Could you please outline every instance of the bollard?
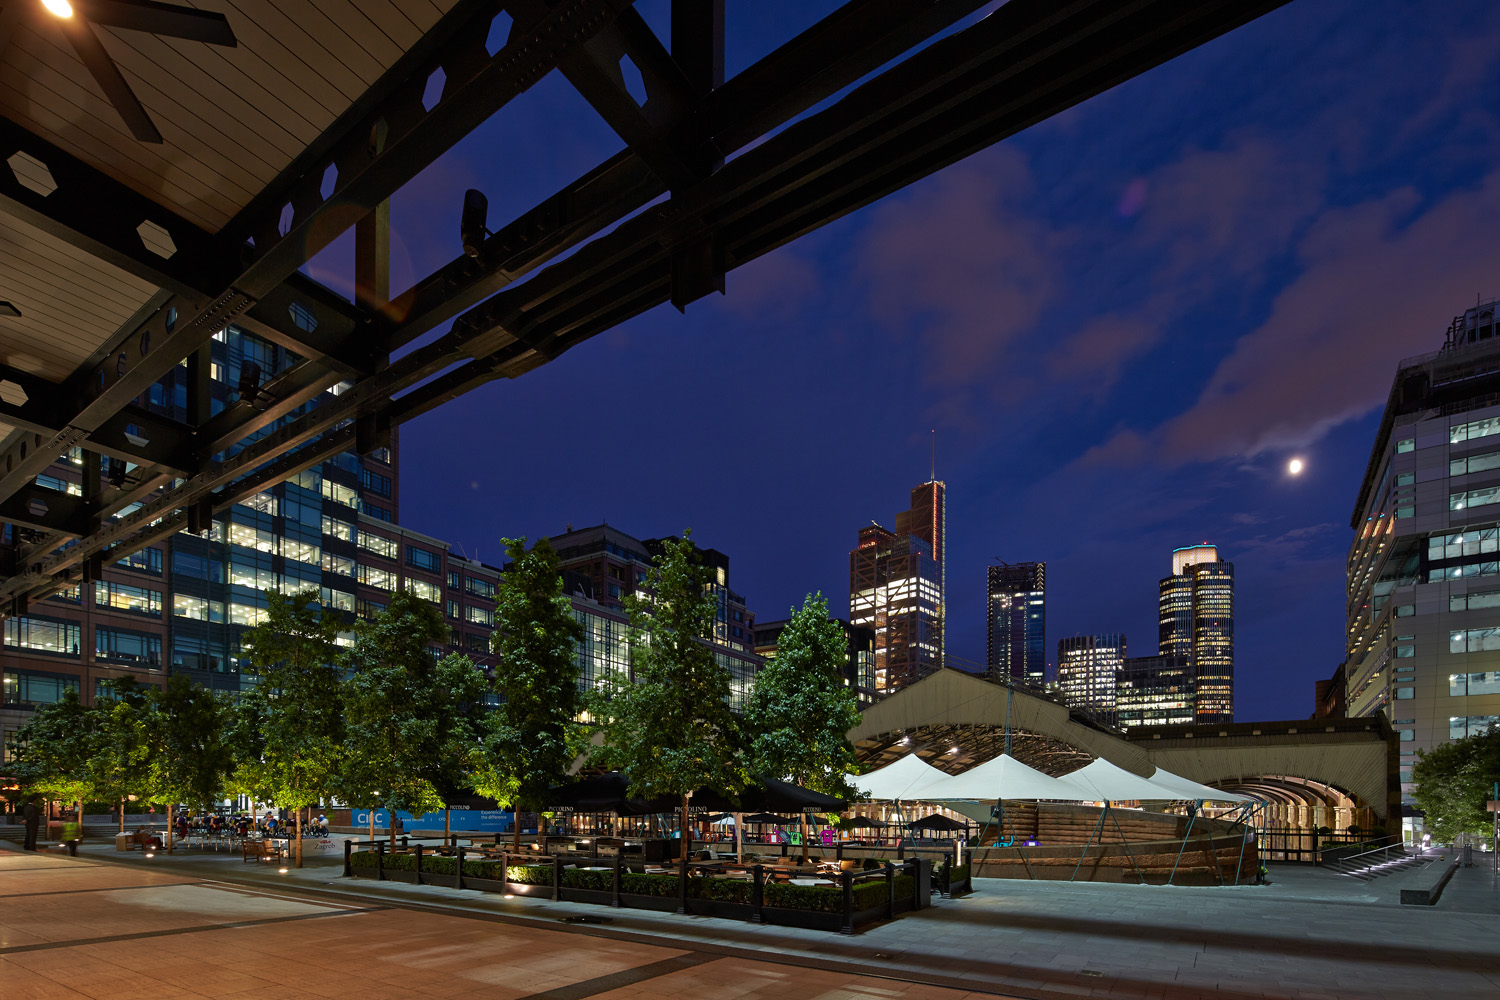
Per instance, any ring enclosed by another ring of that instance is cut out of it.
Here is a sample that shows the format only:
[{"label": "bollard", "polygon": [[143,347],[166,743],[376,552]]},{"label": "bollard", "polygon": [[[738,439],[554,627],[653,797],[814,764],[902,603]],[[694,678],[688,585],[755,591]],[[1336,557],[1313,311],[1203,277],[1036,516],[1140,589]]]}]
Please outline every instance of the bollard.
[{"label": "bollard", "polygon": [[895,914],[895,902],[896,898],[894,876],[895,878],[895,866],[888,860],[885,865],[885,873],[887,889],[887,914],[888,918],[894,918]]},{"label": "bollard", "polygon": [[563,864],[563,859],[555,854],[552,858],[553,868],[553,901],[561,901],[561,875]]},{"label": "bollard", "polygon": [[346,838],[344,850],[344,877],[352,877],[352,841]]},{"label": "bollard", "polygon": [[420,885],[424,884],[422,876],[423,844],[417,844],[415,850],[415,884]]},{"label": "bollard", "polygon": [[842,904],[843,912],[843,925],[840,933],[849,934],[854,933],[853,922],[853,907],[852,892],[853,872],[846,871],[841,873]]},{"label": "bollard", "polygon": [[[456,888],[460,890],[464,890],[464,869],[466,848],[459,846],[456,850]],[[457,839],[455,835],[455,843]]]},{"label": "bollard", "polygon": [[688,863],[685,849],[680,860],[679,883],[679,905],[677,913],[684,915],[687,911],[687,893]]},{"label": "bollard", "polygon": [[751,921],[757,923],[763,923],[764,889],[764,867],[757,863],[753,868],[752,912]]},{"label": "bollard", "polygon": [[614,859],[612,889],[613,897],[611,905],[616,908],[622,907],[622,877],[621,870],[623,857],[617,854]]},{"label": "bollard", "polygon": [[384,880],[383,861],[386,845],[383,841],[376,845],[376,858],[377,880]]}]

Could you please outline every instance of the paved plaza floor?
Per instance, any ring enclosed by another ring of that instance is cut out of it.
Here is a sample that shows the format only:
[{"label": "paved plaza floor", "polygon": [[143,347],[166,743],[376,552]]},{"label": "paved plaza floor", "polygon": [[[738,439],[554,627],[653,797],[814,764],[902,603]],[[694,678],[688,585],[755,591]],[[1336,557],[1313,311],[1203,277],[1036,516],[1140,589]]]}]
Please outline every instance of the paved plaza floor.
[{"label": "paved plaza floor", "polygon": [[[81,857],[14,852],[0,842],[0,998],[33,998],[318,997],[608,998],[803,998],[833,1000],[1121,997],[1184,1000],[1249,997],[1354,1000],[1500,997],[1500,887],[1487,855],[1476,868],[1461,869],[1436,907],[1400,906],[1398,890],[1436,877],[1436,866],[1364,883],[1311,867],[1274,866],[1269,887],[1185,888],[980,880],[978,893],[848,936],[718,920],[342,878],[340,865],[324,862],[284,873],[211,852],[150,859],[86,846]],[[606,922],[574,926],[564,920],[586,916]]]}]

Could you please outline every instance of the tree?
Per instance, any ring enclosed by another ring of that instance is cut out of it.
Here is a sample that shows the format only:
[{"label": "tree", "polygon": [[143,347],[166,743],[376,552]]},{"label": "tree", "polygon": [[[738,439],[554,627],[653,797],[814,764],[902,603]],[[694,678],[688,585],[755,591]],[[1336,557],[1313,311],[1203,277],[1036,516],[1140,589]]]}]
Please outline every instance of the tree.
[{"label": "tree", "polygon": [[125,802],[132,797],[143,798],[148,784],[151,749],[148,733],[151,688],[138,683],[132,674],[101,682],[101,693],[94,699],[97,714],[94,767],[101,775],[101,786],[95,793],[120,802],[119,829],[124,833],[125,819]]},{"label": "tree", "polygon": [[39,706],[15,737],[15,758],[13,764],[15,775],[29,791],[49,798],[78,804],[80,837],[82,833],[82,804],[85,799],[93,797],[97,785],[98,773],[94,766],[96,712],[83,706],[76,688],[66,688],[57,702]]},{"label": "tree", "polygon": [[746,780],[737,746],[737,724],[730,707],[730,678],[704,640],[713,634],[717,607],[710,570],[703,566],[687,530],[680,541],[668,538],[648,575],[645,595],[632,594],[625,603],[639,637],[632,655],[633,681],[621,685],[598,709],[604,717],[605,741],[599,758],[629,774],[631,794],[673,797],[681,801],[681,827],[685,851],[689,827],[688,810],[692,791],[705,786],[727,794],[736,794]]},{"label": "tree", "polygon": [[1417,760],[1412,770],[1413,798],[1425,814],[1425,824],[1437,840],[1450,843],[1461,833],[1483,835],[1492,831],[1492,820],[1485,808],[1486,802],[1492,798],[1494,783],[1500,780],[1500,726],[1492,724],[1486,731],[1442,744],[1428,751],[1418,751]]},{"label": "tree", "polygon": [[222,796],[227,778],[234,762],[227,741],[228,718],[232,707],[227,697],[196,684],[182,674],[169,677],[164,688],[150,692],[144,728],[149,757],[144,780],[145,799],[167,807],[168,851],[173,850],[173,811],[179,802],[206,809]]},{"label": "tree", "polygon": [[543,810],[549,790],[564,780],[583,745],[583,729],[578,720],[583,708],[576,649],[584,633],[564,592],[558,558],[548,540],[540,539],[528,552],[525,539],[504,539],[510,564],[498,588],[492,648],[500,660],[493,673],[504,702],[485,720],[487,766],[481,783],[483,792],[508,801],[516,811],[512,842],[519,848],[519,809]]},{"label": "tree", "polygon": [[[794,609],[778,640],[776,653],[757,674],[745,709],[744,726],[750,735],[749,756],[752,772],[789,781],[822,793],[846,798],[854,793],[845,776],[857,768],[857,756],[846,734],[859,723],[858,703],[840,675],[841,666],[847,659],[847,639],[841,626],[829,618],[826,599],[818,592],[807,597],[801,609]],[[803,854],[809,850],[804,828]]]},{"label": "tree", "polygon": [[356,783],[383,795],[390,810],[403,809],[415,814],[444,809],[446,836],[448,806],[471,782],[483,747],[479,732],[489,682],[468,657],[456,654],[438,658],[429,646],[447,641],[449,630],[437,608],[411,593],[396,593],[387,610],[357,625],[352,674],[346,684],[347,727],[347,774],[360,776]]},{"label": "tree", "polygon": [[267,589],[267,620],[245,633],[241,646],[250,654],[252,684],[241,693],[232,730],[239,761],[234,777],[236,784],[259,799],[295,809],[295,865],[302,867],[301,810],[319,802],[336,783],[344,753],[344,711],[342,695],[343,656],[336,640],[343,625],[340,617],[317,606],[319,592],[314,588],[287,597]]}]

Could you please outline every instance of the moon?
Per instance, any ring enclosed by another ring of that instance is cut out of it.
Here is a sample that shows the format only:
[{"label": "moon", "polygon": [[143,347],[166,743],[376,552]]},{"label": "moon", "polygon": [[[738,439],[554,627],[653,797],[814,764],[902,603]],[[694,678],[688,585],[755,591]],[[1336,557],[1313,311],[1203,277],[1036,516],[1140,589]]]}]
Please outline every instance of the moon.
[{"label": "moon", "polygon": [[1304,467],[1304,463],[1302,459],[1298,458],[1294,458],[1289,461],[1287,468],[1288,473],[1293,476],[1300,475]]}]

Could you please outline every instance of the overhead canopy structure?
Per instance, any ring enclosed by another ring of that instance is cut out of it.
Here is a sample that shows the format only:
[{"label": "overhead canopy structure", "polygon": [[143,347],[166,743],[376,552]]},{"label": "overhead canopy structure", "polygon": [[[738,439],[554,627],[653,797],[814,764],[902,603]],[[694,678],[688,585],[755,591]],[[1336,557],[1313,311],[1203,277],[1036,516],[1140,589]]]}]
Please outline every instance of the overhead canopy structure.
[{"label": "overhead canopy structure", "polygon": [[1187,800],[1200,800],[1216,802],[1239,803],[1254,801],[1251,797],[1242,795],[1196,782],[1158,767],[1149,778],[1151,784],[1179,793],[1176,797]]},{"label": "overhead canopy structure", "polygon": [[1139,801],[1158,801],[1182,799],[1186,796],[1119,767],[1100,757],[1083,768],[1069,774],[1064,779],[1080,791],[1075,798],[1109,802],[1134,800]]},{"label": "overhead canopy structure", "polygon": [[914,751],[891,764],[872,772],[861,775],[847,775],[847,781],[869,799],[878,801],[919,800],[927,798],[922,792],[927,788],[948,778],[947,774],[924,761]]},{"label": "overhead canopy structure", "polygon": [[1073,800],[1088,797],[1087,791],[1065,778],[1052,777],[1034,769],[1007,755],[1003,754],[957,775],[945,776],[943,780],[927,787],[919,798],[930,801],[969,800]]},{"label": "overhead canopy structure", "polygon": [[[0,614],[24,614],[30,602],[97,577],[100,567],[183,531],[205,532],[212,516],[344,451],[373,452],[395,427],[495,379],[518,377],[618,324],[669,301],[679,309],[725,286],[725,273],[1276,8],[1287,0],[1071,0],[1012,0],[975,19],[984,0],[850,0],[726,81],[722,3],[672,0],[669,45],[628,0],[399,0],[373,4],[203,0],[208,15],[126,0],[77,4],[79,15],[10,0],[0,7],[0,513],[18,531],[0,564]],[[477,219],[459,239],[460,191],[453,192],[454,259],[403,291],[390,288],[390,197],[481,124],[556,70],[623,142],[623,149],[509,221]],[[354,229],[354,302],[302,274],[311,258]],[[269,362],[219,368],[210,342],[231,324],[258,339]],[[77,454],[76,483],[46,472],[67,454]]]}]

